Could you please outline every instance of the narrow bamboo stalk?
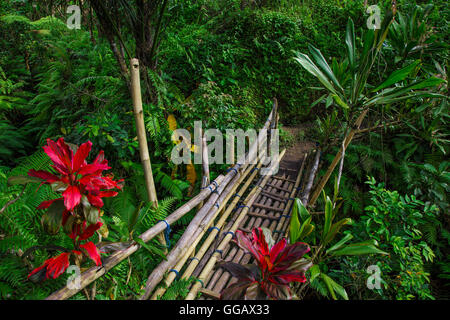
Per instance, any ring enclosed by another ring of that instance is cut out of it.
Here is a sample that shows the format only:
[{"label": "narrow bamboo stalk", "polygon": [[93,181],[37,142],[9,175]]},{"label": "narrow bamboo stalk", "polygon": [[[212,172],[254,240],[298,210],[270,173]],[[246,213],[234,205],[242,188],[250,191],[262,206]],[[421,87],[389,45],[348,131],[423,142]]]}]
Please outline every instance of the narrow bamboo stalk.
[{"label": "narrow bamboo stalk", "polygon": [[134,58],[131,61],[131,92],[133,103],[136,126],[141,161],[144,169],[144,174],[147,192],[149,200],[153,204],[155,208],[158,206],[158,202],[152,172],[150,158],[148,149],[142,104],[139,69],[139,63],[138,59]]},{"label": "narrow bamboo stalk", "polygon": [[[154,208],[158,208],[158,202],[152,171],[150,158],[148,148],[142,104],[139,69],[139,63],[138,59],[134,58],[130,60],[131,68],[131,90],[137,134],[139,145],[140,156],[144,172],[144,176],[148,198]],[[165,247],[167,246],[164,236],[160,233],[159,238],[160,243]]]},{"label": "narrow bamboo stalk", "polygon": [[[260,191],[266,184],[271,175],[265,175],[260,185],[255,186],[246,199],[249,201],[244,201],[245,206],[233,224],[229,231],[235,232],[246,215],[249,209],[256,199]],[[216,262],[219,257],[219,252],[224,249],[232,238],[232,234],[228,232],[223,239],[218,247],[213,254],[205,267],[202,271],[199,277],[199,280],[203,281],[212,270]],[[201,287],[200,282],[196,282],[191,289],[189,293],[186,298],[186,300],[193,300],[196,296]],[[284,155],[286,150],[283,150],[280,154],[277,160],[271,168],[271,172],[273,172],[275,168],[275,164],[279,163]]]},{"label": "narrow bamboo stalk", "polygon": [[[201,187],[203,188],[207,186],[209,184],[210,180],[209,160],[208,153],[208,149],[207,145],[206,138],[203,134],[202,136],[201,142],[202,144],[202,171],[203,171]],[[203,206],[203,202],[202,202],[198,205],[197,209],[199,210]]]},{"label": "narrow bamboo stalk", "polygon": [[[326,172],[325,175],[321,179],[314,191],[311,197],[309,204],[310,206],[314,206],[315,203],[322,190],[329,179],[332,173],[339,161],[342,155],[342,150],[339,150]],[[355,134],[358,133],[361,124],[369,109],[364,109],[356,120],[353,128],[348,135],[344,138],[345,144],[345,150],[352,140]]]},{"label": "narrow bamboo stalk", "polygon": [[[184,256],[179,261],[173,269],[179,271],[180,271],[186,262],[190,257],[196,257],[195,249],[198,244],[219,213],[224,209],[228,202],[231,197],[241,183],[247,176],[254,166],[255,165],[251,165],[241,176],[236,176],[235,179],[238,178],[235,184],[233,182],[228,185],[226,190],[222,194],[217,203],[220,203],[220,206],[214,216],[209,222],[206,227],[202,232],[191,245],[187,250]],[[169,287],[175,279],[177,275],[175,272],[170,272],[167,276],[165,280],[165,287]],[[166,289],[161,287],[154,291],[156,292],[152,295],[151,299],[154,300],[161,296],[165,293]],[[215,228],[220,228],[221,226],[216,225],[214,229],[212,228],[210,232],[217,230]],[[249,179],[253,180],[251,176]]]},{"label": "narrow bamboo stalk", "polygon": [[320,157],[320,150],[315,150],[316,154],[309,175],[301,200],[303,205],[306,207],[308,205],[309,197],[318,168]]}]

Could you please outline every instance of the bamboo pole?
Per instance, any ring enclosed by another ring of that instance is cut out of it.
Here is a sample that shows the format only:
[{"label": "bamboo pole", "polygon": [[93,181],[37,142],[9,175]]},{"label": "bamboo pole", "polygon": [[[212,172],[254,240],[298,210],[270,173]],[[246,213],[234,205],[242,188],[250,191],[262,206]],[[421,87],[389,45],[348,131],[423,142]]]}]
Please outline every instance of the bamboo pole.
[{"label": "bamboo pole", "polygon": [[[210,180],[209,160],[208,153],[208,149],[207,145],[206,138],[203,134],[202,137],[201,141],[202,147],[202,172],[203,170],[201,188],[205,187],[209,184]],[[203,202],[202,202],[198,205],[197,209],[199,210],[203,206]]]},{"label": "bamboo pole", "polygon": [[318,167],[320,158],[320,150],[314,150],[316,153],[309,175],[304,191],[301,198],[302,204],[306,207],[308,204],[309,199],[309,195],[311,191]]},{"label": "bamboo pole", "polygon": [[[329,179],[332,173],[339,161],[342,155],[342,149],[338,151],[338,152],[330,165],[327,170],[327,171],[318,184],[313,193],[309,205],[313,207],[315,203],[322,190]],[[352,140],[355,134],[358,133],[361,124],[368,111],[368,108],[364,109],[356,120],[354,126],[348,135],[344,138],[345,143],[344,144],[346,149]]]},{"label": "bamboo pole", "polygon": [[144,169],[144,174],[147,192],[150,201],[156,209],[158,204],[151,166],[150,158],[148,149],[142,104],[139,69],[139,63],[138,59],[134,58],[131,61],[131,92],[133,103],[135,120],[138,139],[141,162]]},{"label": "bamboo pole", "polygon": [[[152,204],[153,208],[158,208],[158,202],[152,171],[150,158],[148,148],[142,104],[139,69],[139,60],[135,58],[130,60],[131,66],[131,90],[137,134],[139,145],[140,156],[144,172],[144,176],[147,193],[149,200]],[[164,247],[168,246],[162,233],[159,236],[159,241]]]},{"label": "bamboo pole", "polygon": [[[201,289],[201,285],[200,281],[204,280],[211,271],[219,257],[219,252],[224,249],[228,244],[232,238],[232,233],[227,233],[217,248],[212,255],[210,259],[200,274],[199,281],[195,282],[187,296],[185,300],[192,300],[196,298],[197,292]],[[244,202],[245,206],[233,224],[229,231],[234,232],[239,226],[246,215],[249,209],[258,196],[260,190],[264,187],[271,175],[267,174],[269,175],[265,175],[260,185],[255,186],[248,196]],[[273,172],[276,166],[281,160],[284,155],[286,150],[283,150],[280,154],[277,160],[271,168],[269,172]]]},{"label": "bamboo pole", "polygon": [[[221,204],[214,216],[209,222],[206,227],[202,232],[191,245],[187,250],[183,257],[179,261],[173,269],[179,272],[182,268],[188,259],[192,256],[199,260],[197,255],[192,255],[194,252],[196,247],[206,232],[211,226],[214,220],[226,206],[229,200],[240,184],[247,176],[251,171],[255,165],[251,165],[241,176],[234,177],[238,179],[235,184],[229,184],[217,202]],[[172,271],[167,276],[164,282],[166,288],[161,287],[157,289],[150,299],[155,300],[159,297],[162,297],[166,290],[172,283],[176,279],[177,275],[176,273]],[[204,243],[208,242],[209,239],[215,239],[215,235],[210,234],[215,231],[218,232],[216,228],[220,229],[222,225],[216,224],[215,228],[211,229],[210,233],[208,237]],[[256,174],[250,176],[248,180],[252,181]],[[227,208],[234,207],[233,203]],[[220,198],[224,198],[223,200]]]}]

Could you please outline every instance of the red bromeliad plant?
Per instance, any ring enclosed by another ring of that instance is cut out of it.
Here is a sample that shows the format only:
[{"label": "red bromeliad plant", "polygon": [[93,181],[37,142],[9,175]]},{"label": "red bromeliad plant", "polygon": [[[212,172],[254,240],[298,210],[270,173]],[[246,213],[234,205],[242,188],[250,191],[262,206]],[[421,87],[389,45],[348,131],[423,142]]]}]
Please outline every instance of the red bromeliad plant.
[{"label": "red bromeliad plant", "polygon": [[244,251],[248,252],[254,257],[256,264],[246,265],[242,265],[231,262],[226,262],[220,265],[238,279],[237,281],[222,291],[221,298],[229,300],[238,299],[288,299],[292,298],[291,292],[289,286],[290,282],[306,282],[305,273],[312,265],[310,261],[302,258],[310,249],[308,245],[300,242],[288,246],[286,238],[274,244],[268,229],[255,228],[252,232],[252,237],[248,236],[239,230],[236,233],[237,243]]},{"label": "red bromeliad plant", "polygon": [[82,244],[103,226],[100,218],[102,214],[101,210],[103,203],[102,198],[116,196],[117,192],[110,189],[122,189],[122,180],[114,181],[112,175],[103,175],[103,171],[110,168],[102,150],[91,164],[85,162],[93,144],[89,141],[79,147],[73,149],[60,138],[57,142],[47,139],[47,146],[42,147],[54,164],[50,166],[55,170],[55,173],[39,170],[29,170],[28,175],[42,180],[41,184],[49,184],[54,192],[60,192],[62,197],[42,202],[37,209],[47,209],[41,220],[44,230],[51,234],[56,234],[61,226],[73,241],[74,249],[65,251],[58,256],[46,260],[43,265],[33,270],[28,277],[36,281],[59,277],[68,267],[71,256],[78,266],[84,255],[94,261],[97,266],[101,264],[100,251],[91,240]]}]

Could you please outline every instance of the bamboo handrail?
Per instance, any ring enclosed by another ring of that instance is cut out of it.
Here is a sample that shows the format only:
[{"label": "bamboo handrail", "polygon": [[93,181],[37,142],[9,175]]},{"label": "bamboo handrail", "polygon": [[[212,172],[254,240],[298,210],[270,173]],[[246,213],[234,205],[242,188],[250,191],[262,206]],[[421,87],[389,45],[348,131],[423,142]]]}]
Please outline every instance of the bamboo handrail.
[{"label": "bamboo handrail", "polygon": [[311,170],[310,170],[308,179],[301,198],[302,203],[305,207],[308,205],[309,195],[311,191],[316,174],[318,169],[320,157],[320,150],[315,150],[316,154],[314,160],[312,164]]},{"label": "bamboo handrail", "polygon": [[[245,206],[233,224],[229,231],[235,232],[246,215],[249,209],[258,196],[260,190],[264,187],[271,175],[267,173],[262,180],[261,184],[255,186],[245,200],[244,203]],[[200,274],[198,278],[199,280],[203,281],[212,270],[219,256],[219,252],[225,248],[228,244],[232,238],[232,233],[227,233],[220,243],[219,245]],[[202,286],[198,280],[192,287],[185,300],[193,300]],[[286,150],[284,150],[280,153],[276,162],[272,166],[270,170],[273,174],[275,168],[281,160],[284,155]]]}]

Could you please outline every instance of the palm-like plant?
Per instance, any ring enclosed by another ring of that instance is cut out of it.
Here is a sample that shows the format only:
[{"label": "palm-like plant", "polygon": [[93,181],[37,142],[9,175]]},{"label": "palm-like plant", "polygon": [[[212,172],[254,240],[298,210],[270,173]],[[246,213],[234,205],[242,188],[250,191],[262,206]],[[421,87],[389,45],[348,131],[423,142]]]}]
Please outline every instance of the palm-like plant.
[{"label": "palm-like plant", "polygon": [[310,44],[309,49],[312,58],[303,53],[295,52],[295,60],[319,80],[327,92],[322,98],[328,96],[328,100],[333,100],[335,105],[341,109],[345,116],[346,120],[350,120],[355,115],[359,113],[352,130],[347,133],[348,127],[345,131],[345,138],[342,149],[336,156],[311,197],[310,205],[314,204],[321,190],[328,180],[331,174],[354,135],[361,124],[370,107],[378,105],[396,104],[397,102],[420,97],[443,97],[424,89],[438,85],[445,80],[434,77],[406,81],[411,74],[416,75],[420,64],[419,59],[400,69],[394,71],[387,79],[376,85],[371,85],[369,81],[372,69],[381,50],[393,20],[393,14],[390,10],[385,16],[380,28],[376,30],[368,30],[363,36],[362,45],[359,49],[356,43],[355,29],[352,19],[348,20],[345,39],[347,50],[347,57],[338,62],[334,61],[331,67],[318,49]]}]

